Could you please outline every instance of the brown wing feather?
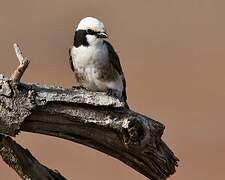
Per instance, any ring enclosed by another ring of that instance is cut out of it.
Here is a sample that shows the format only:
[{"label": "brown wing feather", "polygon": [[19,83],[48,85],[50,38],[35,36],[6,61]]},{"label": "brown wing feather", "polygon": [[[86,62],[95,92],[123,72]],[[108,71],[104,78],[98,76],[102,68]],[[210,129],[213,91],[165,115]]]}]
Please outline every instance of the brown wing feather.
[{"label": "brown wing feather", "polygon": [[121,75],[123,83],[123,90],[122,94],[125,101],[127,100],[126,87],[126,82],[122,69],[120,62],[119,57],[110,43],[106,41],[103,42],[107,45],[107,46],[109,53],[109,58],[110,62],[120,75]]}]

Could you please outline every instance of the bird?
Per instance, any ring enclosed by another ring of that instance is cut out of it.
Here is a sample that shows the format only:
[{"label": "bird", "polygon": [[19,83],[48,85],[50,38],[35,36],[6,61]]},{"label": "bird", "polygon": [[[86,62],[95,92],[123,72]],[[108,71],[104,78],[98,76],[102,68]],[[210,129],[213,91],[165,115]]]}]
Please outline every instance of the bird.
[{"label": "bird", "polygon": [[105,40],[109,37],[108,36],[106,29],[102,21],[94,17],[86,17],[81,19],[75,31],[74,39],[72,47],[69,50],[69,60],[70,66],[80,87],[84,88],[91,91],[95,91],[106,92],[107,95],[114,96],[121,99],[127,104],[126,83],[125,77],[121,66],[119,57],[110,42]]}]

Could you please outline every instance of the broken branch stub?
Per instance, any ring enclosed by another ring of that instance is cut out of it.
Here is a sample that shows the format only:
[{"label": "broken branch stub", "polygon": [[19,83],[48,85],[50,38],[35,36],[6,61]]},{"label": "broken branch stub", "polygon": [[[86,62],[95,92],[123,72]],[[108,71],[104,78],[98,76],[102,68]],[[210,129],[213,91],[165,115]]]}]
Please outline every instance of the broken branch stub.
[{"label": "broken branch stub", "polygon": [[20,81],[20,80],[29,64],[29,61],[27,57],[24,58],[22,52],[19,47],[15,42],[14,44],[14,49],[17,57],[19,61],[19,65],[16,70],[15,70],[11,76],[11,78],[10,79],[14,81]]}]

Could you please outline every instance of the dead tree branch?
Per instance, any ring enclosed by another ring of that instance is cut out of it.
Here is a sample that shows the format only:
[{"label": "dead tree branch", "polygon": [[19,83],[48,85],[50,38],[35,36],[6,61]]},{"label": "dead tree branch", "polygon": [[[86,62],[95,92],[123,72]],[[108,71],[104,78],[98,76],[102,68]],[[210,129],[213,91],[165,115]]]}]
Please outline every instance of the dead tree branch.
[{"label": "dead tree branch", "polygon": [[59,171],[54,171],[46,167],[38,162],[31,154],[28,150],[23,148],[14,141],[9,137],[6,137],[2,135],[0,135],[0,153],[4,161],[17,172],[18,175],[24,180],[32,179],[33,180],[41,180],[39,179],[46,180],[65,180],[65,179],[62,175],[57,172]]},{"label": "dead tree branch", "polygon": [[7,135],[14,136],[20,131],[24,131],[49,135],[70,140],[93,148],[110,155],[120,160],[152,180],[163,180],[175,172],[175,168],[178,160],[173,153],[161,139],[164,129],[164,125],[154,120],[126,108],[123,102],[118,99],[108,96],[104,93],[98,92],[92,92],[77,88],[73,89],[66,89],[59,87],[53,87],[30,84],[19,83],[0,76],[0,133]]}]

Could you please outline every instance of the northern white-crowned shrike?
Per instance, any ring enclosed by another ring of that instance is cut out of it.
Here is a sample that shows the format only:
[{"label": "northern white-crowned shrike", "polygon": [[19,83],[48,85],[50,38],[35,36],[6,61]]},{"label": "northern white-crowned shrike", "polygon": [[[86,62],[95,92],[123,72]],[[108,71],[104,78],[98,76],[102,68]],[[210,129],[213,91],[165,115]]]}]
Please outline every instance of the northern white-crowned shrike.
[{"label": "northern white-crowned shrike", "polygon": [[70,49],[69,53],[70,57],[70,64],[78,83],[83,87],[89,90],[106,92],[109,95],[115,95],[120,98],[126,102],[127,98],[126,91],[126,83],[125,79],[118,56],[114,49],[110,43],[104,39],[108,37],[104,24],[99,20],[95,18],[91,17],[87,17],[82,19],[78,25],[75,32],[74,41],[73,45]]}]

